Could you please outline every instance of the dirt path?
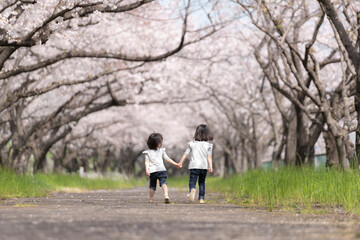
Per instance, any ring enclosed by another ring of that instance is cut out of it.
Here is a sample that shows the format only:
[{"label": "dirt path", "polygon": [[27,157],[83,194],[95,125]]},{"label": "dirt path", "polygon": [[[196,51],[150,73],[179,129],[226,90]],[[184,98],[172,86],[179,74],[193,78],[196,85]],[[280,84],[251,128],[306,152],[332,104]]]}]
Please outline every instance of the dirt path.
[{"label": "dirt path", "polygon": [[99,191],[87,193],[59,193],[46,198],[13,199],[0,202],[0,240],[11,239],[66,239],[88,240],[97,239],[145,239],[170,240],[181,239],[204,239],[208,240],[215,239],[298,239],[357,239],[360,235],[360,224],[354,217],[343,215],[310,215],[281,212],[269,212],[262,210],[251,210],[223,202],[214,194],[208,194],[207,199],[211,201],[205,205],[186,203],[186,192],[182,190],[170,189],[170,196],[173,203],[166,205],[162,202],[161,194],[158,190],[153,204],[147,203],[147,188],[137,188],[129,190],[107,191]]}]

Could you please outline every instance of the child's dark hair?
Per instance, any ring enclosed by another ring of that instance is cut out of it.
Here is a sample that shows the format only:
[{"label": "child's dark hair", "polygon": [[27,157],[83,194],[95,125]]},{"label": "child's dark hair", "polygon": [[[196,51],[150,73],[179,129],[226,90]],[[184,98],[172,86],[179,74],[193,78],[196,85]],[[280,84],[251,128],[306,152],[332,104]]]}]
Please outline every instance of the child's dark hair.
[{"label": "child's dark hair", "polygon": [[162,144],[163,138],[161,134],[159,133],[153,133],[148,137],[147,144],[149,148],[150,149],[155,150]]},{"label": "child's dark hair", "polygon": [[194,139],[197,141],[211,141],[213,140],[213,136],[209,129],[207,125],[203,124],[200,124],[196,129]]}]

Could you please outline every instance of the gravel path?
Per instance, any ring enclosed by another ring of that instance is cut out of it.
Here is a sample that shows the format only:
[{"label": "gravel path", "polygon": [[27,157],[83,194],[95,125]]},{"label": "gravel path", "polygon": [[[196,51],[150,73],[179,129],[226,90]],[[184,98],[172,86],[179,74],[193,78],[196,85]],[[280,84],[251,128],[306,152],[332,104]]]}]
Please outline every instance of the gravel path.
[{"label": "gravel path", "polygon": [[58,193],[46,198],[9,199],[0,202],[0,240],[15,239],[63,239],[67,240],[74,239],[78,240],[107,239],[141,240],[150,239],[165,240],[186,239],[208,240],[215,239],[321,239],[360,239],[360,229],[359,218],[343,214],[333,215],[318,215],[298,214],[290,212],[269,212],[265,210],[248,209],[224,202],[215,194],[207,194],[208,204],[202,205],[197,203],[191,204],[187,203],[185,190],[170,189],[171,204],[164,204],[160,190],[155,195],[155,204],[147,203],[148,197],[147,188],[137,188],[128,190],[104,191],[97,191],[85,193]]}]

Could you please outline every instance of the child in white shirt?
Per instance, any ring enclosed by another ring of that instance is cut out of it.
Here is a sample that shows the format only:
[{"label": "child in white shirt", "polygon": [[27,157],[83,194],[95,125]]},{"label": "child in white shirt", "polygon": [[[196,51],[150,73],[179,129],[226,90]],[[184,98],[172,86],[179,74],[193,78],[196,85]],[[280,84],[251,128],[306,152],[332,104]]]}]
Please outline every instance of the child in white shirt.
[{"label": "child in white shirt", "polygon": [[170,203],[170,199],[168,195],[168,191],[166,179],[167,175],[166,169],[164,165],[164,160],[172,164],[177,167],[179,167],[179,164],[170,159],[166,153],[165,148],[161,148],[163,139],[162,135],[159,133],[153,133],[148,137],[147,144],[150,149],[142,152],[145,154],[145,167],[147,176],[149,176],[150,180],[149,192],[150,196],[149,202],[152,203],[154,195],[156,188],[157,180],[159,180],[160,187],[162,187],[164,194],[165,202],[166,204]]},{"label": "child in white shirt", "polygon": [[212,159],[212,154],[213,144],[208,141],[213,141],[213,137],[209,129],[206,124],[200,124],[196,129],[194,140],[188,143],[188,147],[179,162],[179,168],[181,168],[183,163],[187,156],[187,155],[191,153],[191,156],[189,166],[190,177],[189,178],[189,190],[190,192],[189,197],[189,201],[192,202],[195,200],[196,190],[196,183],[198,178],[199,190],[199,203],[204,203],[205,195],[205,181],[208,170],[210,174],[213,172]]}]

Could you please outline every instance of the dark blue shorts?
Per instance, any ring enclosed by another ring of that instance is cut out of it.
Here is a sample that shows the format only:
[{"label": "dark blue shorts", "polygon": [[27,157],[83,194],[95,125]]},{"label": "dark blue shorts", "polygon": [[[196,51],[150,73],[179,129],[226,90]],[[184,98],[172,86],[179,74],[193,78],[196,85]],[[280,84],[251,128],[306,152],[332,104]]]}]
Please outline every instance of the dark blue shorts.
[{"label": "dark blue shorts", "polygon": [[167,178],[167,172],[165,171],[160,171],[158,172],[154,172],[150,174],[150,184],[149,188],[154,190],[155,192],[156,190],[157,180],[159,179],[160,188],[163,184],[167,184],[166,180]]}]

